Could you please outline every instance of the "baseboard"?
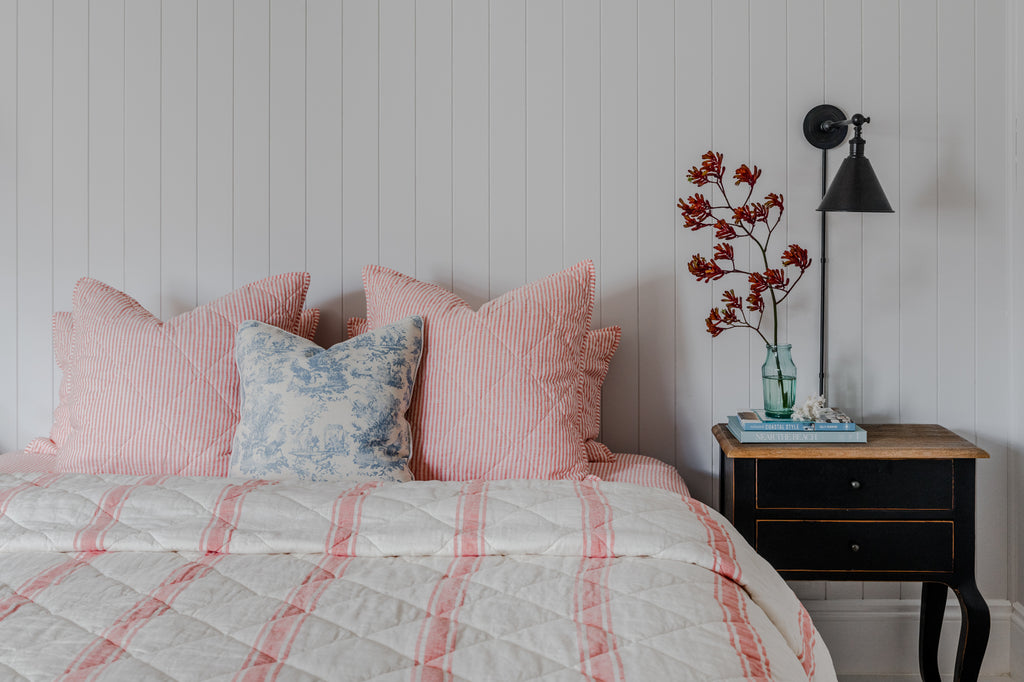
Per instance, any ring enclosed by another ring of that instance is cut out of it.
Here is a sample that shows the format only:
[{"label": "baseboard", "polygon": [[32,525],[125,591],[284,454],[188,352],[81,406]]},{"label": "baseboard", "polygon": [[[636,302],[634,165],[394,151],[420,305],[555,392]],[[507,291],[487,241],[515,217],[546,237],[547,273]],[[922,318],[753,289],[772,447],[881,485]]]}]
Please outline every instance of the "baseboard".
[{"label": "baseboard", "polygon": [[1010,633],[1011,655],[1010,665],[1012,680],[1024,681],[1024,603],[1016,602],[1013,605],[1010,626]]},{"label": "baseboard", "polygon": [[[916,675],[918,670],[917,651],[920,601],[915,600],[807,600],[805,604],[831,653],[837,673],[845,680],[857,680],[863,677]],[[1002,677],[1005,681],[1011,673],[1011,619],[1015,637],[1014,656],[1019,659],[1024,645],[1024,606],[1004,600],[990,600],[989,604],[991,619],[991,632],[981,672],[984,677]],[[954,598],[950,597],[946,609],[940,642],[939,668],[944,677],[952,674],[960,626],[960,609]],[[1016,679],[1024,681],[1020,660],[1014,660]]]}]

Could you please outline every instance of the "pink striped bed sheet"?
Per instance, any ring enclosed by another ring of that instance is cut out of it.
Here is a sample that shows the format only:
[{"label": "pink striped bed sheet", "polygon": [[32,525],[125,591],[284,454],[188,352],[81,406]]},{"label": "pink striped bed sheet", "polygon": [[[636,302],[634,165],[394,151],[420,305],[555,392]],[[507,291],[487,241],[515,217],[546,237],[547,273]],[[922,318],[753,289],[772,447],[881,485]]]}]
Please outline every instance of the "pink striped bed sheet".
[{"label": "pink striped bed sheet", "polygon": [[0,475],[0,670],[19,679],[158,679],[247,680],[302,679],[392,680],[573,679],[610,680],[836,680],[828,653],[802,606],[782,580],[716,512],[686,496],[591,478],[581,481],[420,482],[345,486],[204,478],[29,473]]},{"label": "pink striped bed sheet", "polygon": [[[689,495],[686,485],[674,467],[652,457],[636,454],[619,454],[615,455],[617,461],[607,462],[591,462],[589,466],[591,474],[605,481],[633,483],[645,486],[667,490],[682,495]],[[0,473],[33,472],[50,472],[55,470],[55,459],[53,455],[22,452],[9,453],[0,455]]]},{"label": "pink striped bed sheet", "polygon": [[18,451],[0,454],[0,473],[39,472],[51,472],[55,470],[56,464],[56,455]]},{"label": "pink striped bed sheet", "polygon": [[590,461],[589,467],[590,473],[604,481],[631,483],[666,490],[684,496],[689,496],[688,488],[675,467],[652,457],[643,455],[616,453],[614,462]]}]

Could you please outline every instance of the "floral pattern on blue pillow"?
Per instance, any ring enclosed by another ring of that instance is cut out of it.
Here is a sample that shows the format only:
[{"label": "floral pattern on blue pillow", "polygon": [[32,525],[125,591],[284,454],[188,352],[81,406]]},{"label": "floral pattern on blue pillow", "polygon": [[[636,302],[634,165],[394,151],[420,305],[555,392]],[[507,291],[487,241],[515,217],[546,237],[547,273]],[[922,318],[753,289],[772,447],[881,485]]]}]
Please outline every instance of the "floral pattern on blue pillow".
[{"label": "floral pattern on blue pillow", "polygon": [[412,449],[411,430],[405,415],[410,403],[422,349],[423,319],[411,317],[324,349],[314,343],[273,326],[256,321],[242,322],[236,334],[235,358],[240,377],[241,415],[231,450],[230,475],[269,479],[296,479],[309,481],[412,480],[408,462]]}]

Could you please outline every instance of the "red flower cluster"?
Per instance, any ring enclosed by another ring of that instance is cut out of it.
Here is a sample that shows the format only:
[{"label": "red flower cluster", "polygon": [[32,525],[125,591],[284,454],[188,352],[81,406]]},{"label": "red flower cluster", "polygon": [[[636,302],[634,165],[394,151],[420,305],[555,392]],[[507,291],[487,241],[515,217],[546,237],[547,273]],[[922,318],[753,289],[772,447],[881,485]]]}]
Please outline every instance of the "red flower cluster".
[{"label": "red flower cluster", "polygon": [[[722,154],[710,151],[703,155],[700,167],[693,166],[687,174],[687,180],[699,187],[710,184],[717,188],[725,203],[717,205],[700,193],[678,201],[685,227],[694,231],[713,226],[716,238],[724,243],[714,244],[714,256],[710,259],[695,253],[688,266],[690,272],[699,282],[713,282],[731,274],[745,275],[749,286],[749,294],[743,300],[731,289],[723,293],[722,302],[725,306],[712,308],[706,322],[708,331],[713,337],[730,328],[748,328],[760,335],[768,344],[778,345],[778,306],[786,299],[812,262],[806,249],[791,243],[781,256],[782,268],[772,268],[768,259],[768,244],[784,213],[784,200],[782,195],[770,192],[762,202],[751,202],[754,188],[763,172],[757,167],[739,166],[732,175],[735,185],[746,184],[749,189],[743,202],[735,205],[729,201],[723,180],[726,175]],[[737,266],[734,248],[728,242],[741,237],[749,238],[758,250],[764,267],[745,270]],[[771,305],[774,331],[771,342],[759,328],[769,301]],[[799,272],[793,280],[788,273],[790,266]],[[724,212],[726,217],[719,216],[715,212]]]},{"label": "red flower cluster", "polygon": [[695,254],[688,265],[689,271],[700,281],[710,282],[714,280],[718,280],[726,274],[713,260],[709,261],[698,254]]}]

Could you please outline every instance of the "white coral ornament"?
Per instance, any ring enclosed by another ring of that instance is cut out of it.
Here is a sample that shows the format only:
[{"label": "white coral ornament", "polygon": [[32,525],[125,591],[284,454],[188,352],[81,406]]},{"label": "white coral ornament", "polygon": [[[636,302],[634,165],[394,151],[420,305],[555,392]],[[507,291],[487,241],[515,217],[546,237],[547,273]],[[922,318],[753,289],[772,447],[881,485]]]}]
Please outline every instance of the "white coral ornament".
[{"label": "white coral ornament", "polygon": [[795,420],[808,421],[835,422],[844,422],[849,421],[848,417],[830,407],[826,406],[826,400],[823,395],[809,396],[804,404],[794,410],[791,418]]}]

